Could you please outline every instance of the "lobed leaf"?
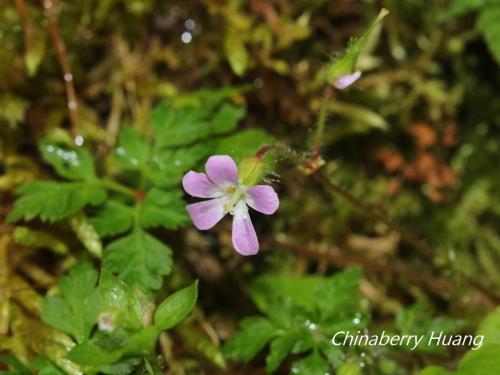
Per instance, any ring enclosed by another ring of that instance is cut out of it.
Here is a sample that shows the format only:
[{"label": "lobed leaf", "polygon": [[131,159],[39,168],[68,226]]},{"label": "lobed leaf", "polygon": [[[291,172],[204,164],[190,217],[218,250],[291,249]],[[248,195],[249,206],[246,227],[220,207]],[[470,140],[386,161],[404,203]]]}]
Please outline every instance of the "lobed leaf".
[{"label": "lobed leaf", "polygon": [[134,286],[146,292],[160,288],[164,276],[170,273],[172,266],[172,257],[170,248],[138,227],[135,227],[133,231],[126,236],[112,242],[106,247],[104,257],[104,267],[114,273],[118,274],[119,278],[131,286]]},{"label": "lobed leaf", "polygon": [[147,192],[142,208],[140,219],[142,227],[147,228],[162,226],[167,229],[174,229],[189,222],[189,220],[185,206],[182,193],[176,190],[174,191],[167,191],[154,188]]},{"label": "lobed leaf", "polygon": [[39,144],[39,149],[44,160],[51,165],[60,176],[71,180],[92,180],[96,178],[96,176],[93,159],[91,153],[86,148],[74,148],[56,143],[49,140],[42,140]]},{"label": "lobed leaf", "polygon": [[118,146],[114,151],[114,156],[121,168],[126,169],[141,169],[146,164],[150,157],[151,148],[149,143],[145,137],[132,128],[125,128],[120,131],[118,139]]},{"label": "lobed leaf", "polygon": [[55,222],[76,213],[88,205],[98,205],[104,202],[107,196],[106,191],[101,187],[83,182],[61,183],[50,181],[31,181],[21,186],[16,192],[22,196],[17,199],[12,210],[7,217],[7,222],[14,222],[21,219],[28,220],[38,217],[43,221]]},{"label": "lobed leaf", "polygon": [[58,284],[60,295],[44,297],[42,308],[42,320],[47,324],[74,337],[77,342],[84,342],[90,335],[92,328],[96,324],[100,301],[96,286],[98,275],[97,271],[87,262],[82,262],[73,267],[66,276],[62,277]]},{"label": "lobed leaf", "polygon": [[133,209],[130,207],[116,200],[110,199],[98,210],[96,215],[90,219],[90,222],[98,234],[102,237],[111,236],[128,231],[132,227],[133,221]]},{"label": "lobed leaf", "polygon": [[261,317],[256,316],[243,319],[240,323],[241,329],[223,346],[223,352],[227,357],[247,362],[251,360],[257,353],[261,351],[270,340],[277,335],[278,331],[270,321]]},{"label": "lobed leaf", "polygon": [[187,145],[211,136],[223,134],[235,129],[238,122],[245,116],[245,109],[226,102],[221,103],[217,98],[211,99],[207,96],[201,103],[176,106],[171,102],[167,101],[161,104],[152,111],[151,118],[156,138],[156,147],[161,148]]}]

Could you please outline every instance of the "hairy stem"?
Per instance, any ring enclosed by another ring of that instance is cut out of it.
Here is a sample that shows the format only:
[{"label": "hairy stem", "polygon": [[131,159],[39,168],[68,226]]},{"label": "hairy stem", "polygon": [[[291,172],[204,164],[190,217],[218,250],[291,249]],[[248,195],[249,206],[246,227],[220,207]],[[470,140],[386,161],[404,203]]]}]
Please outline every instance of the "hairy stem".
[{"label": "hairy stem", "polygon": [[319,155],[319,153],[326,123],[327,109],[327,104],[331,99],[333,94],[333,90],[330,86],[326,86],[324,90],[320,110],[318,117],[315,137],[312,149],[312,153],[313,157]]}]

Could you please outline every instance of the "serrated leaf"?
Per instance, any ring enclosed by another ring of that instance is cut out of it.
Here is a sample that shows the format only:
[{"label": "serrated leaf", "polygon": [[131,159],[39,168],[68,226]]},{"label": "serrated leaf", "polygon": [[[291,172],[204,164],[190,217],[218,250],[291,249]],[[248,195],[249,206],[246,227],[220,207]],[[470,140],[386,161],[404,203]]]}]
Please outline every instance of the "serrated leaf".
[{"label": "serrated leaf", "polygon": [[151,161],[146,170],[148,178],[152,181],[155,186],[164,188],[174,186],[179,184],[185,172],[197,165],[198,162],[208,154],[210,150],[206,144],[201,144],[193,146],[174,149],[168,149],[156,150]]},{"label": "serrated leaf", "polygon": [[114,156],[121,168],[126,169],[140,169],[146,164],[150,157],[150,145],[146,138],[132,128],[127,128],[120,131],[118,139],[118,146],[114,152]]},{"label": "serrated leaf", "polygon": [[293,364],[291,372],[296,374],[319,375],[324,375],[330,373],[328,363],[318,352],[315,351],[305,358]]},{"label": "serrated leaf", "polygon": [[252,281],[249,288],[252,299],[262,312],[267,312],[269,309],[269,302],[278,297],[287,298],[291,298],[294,303],[310,311],[314,311],[316,300],[314,289],[324,278],[314,276],[308,277],[302,277],[265,275],[261,275]]},{"label": "serrated leaf", "polygon": [[266,359],[266,366],[267,372],[271,373],[275,371],[286,357],[292,350],[294,346],[297,341],[304,333],[303,331],[288,331],[284,335],[274,339],[270,345],[270,351]]},{"label": "serrated leaf", "polygon": [[106,247],[104,257],[104,267],[116,274],[130,286],[135,286],[146,292],[160,288],[164,276],[170,273],[172,266],[172,257],[170,248],[137,226],[131,233],[111,243]]},{"label": "serrated leaf", "polygon": [[347,317],[351,321],[354,315],[359,311],[359,282],[362,273],[360,268],[351,268],[336,274],[317,285],[314,291],[316,298],[316,303],[321,317],[323,321],[336,320],[341,320]]},{"label": "serrated leaf", "polygon": [[500,64],[500,3],[498,4],[489,6],[482,8],[477,19],[476,24],[476,28],[480,31],[483,36],[490,51],[493,55],[497,63]]},{"label": "serrated leaf", "polygon": [[196,141],[204,139],[210,136],[226,133],[236,128],[238,121],[245,115],[245,109],[241,107],[237,107],[227,102],[222,102],[206,97],[204,101],[196,105],[190,104],[176,107],[173,103],[166,101],[154,109],[151,115],[151,119],[156,137],[156,147],[160,148],[180,146],[190,144]]},{"label": "serrated leaf", "polygon": [[97,212],[95,216],[90,219],[92,225],[101,237],[111,236],[125,232],[129,230],[133,223],[133,209],[116,200],[108,200]]},{"label": "serrated leaf", "polygon": [[167,229],[174,229],[189,222],[189,220],[186,209],[186,204],[182,197],[182,193],[176,190],[174,191],[167,191],[154,188],[147,193],[142,207],[140,219],[142,227],[146,228],[162,226]]},{"label": "serrated leaf", "polygon": [[396,317],[396,324],[402,334],[417,334],[424,336],[425,338],[419,346],[419,350],[427,352],[441,351],[443,348],[435,343],[427,344],[429,342],[428,337],[433,332],[442,332],[445,334],[452,334],[457,332],[462,327],[462,323],[458,320],[454,320],[443,317],[433,318],[432,313],[428,304],[425,300],[421,300],[410,306],[409,308],[401,310]]},{"label": "serrated leaf", "polygon": [[102,203],[107,197],[106,191],[102,187],[85,183],[59,183],[51,181],[32,181],[23,185],[15,191],[22,196],[17,199],[12,210],[7,217],[7,222],[14,222],[20,219],[29,220],[38,217],[43,221],[55,222],[76,213],[82,209],[87,205],[97,205]]},{"label": "serrated leaf", "polygon": [[45,297],[42,306],[42,320],[47,324],[74,337],[77,342],[84,342],[90,335],[92,328],[96,324],[99,305],[99,295],[95,286],[97,281],[98,275],[97,271],[87,262],[82,262],[73,267],[66,276],[62,277],[58,284],[60,295]]},{"label": "serrated leaf", "polygon": [[92,180],[96,178],[93,159],[91,154],[86,148],[74,148],[47,140],[42,140],[39,144],[39,149],[44,160],[51,165],[60,176],[71,180]]},{"label": "serrated leaf", "polygon": [[191,312],[195,305],[197,298],[198,282],[196,281],[189,286],[174,293],[164,300],[158,307],[155,313],[154,318],[155,326],[162,330],[168,330],[182,321]]},{"label": "serrated leaf", "polygon": [[278,331],[270,321],[261,317],[249,317],[244,319],[240,323],[240,330],[223,346],[223,352],[227,357],[247,362],[251,360],[257,353],[261,351],[268,342],[276,335]]},{"label": "serrated leaf", "polygon": [[375,28],[388,13],[387,9],[382,9],[375,20],[370,26],[359,38],[352,40],[343,55],[333,61],[327,69],[326,74],[326,81],[329,83],[338,78],[345,75],[352,74],[356,69],[356,63],[368,40],[371,33]]}]

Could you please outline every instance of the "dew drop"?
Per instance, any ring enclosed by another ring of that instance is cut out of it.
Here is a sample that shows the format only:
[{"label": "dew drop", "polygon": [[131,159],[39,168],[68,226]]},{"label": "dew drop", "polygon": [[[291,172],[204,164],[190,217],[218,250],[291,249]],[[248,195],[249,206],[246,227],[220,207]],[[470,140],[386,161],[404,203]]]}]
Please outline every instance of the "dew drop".
[{"label": "dew drop", "polygon": [[192,19],[187,19],[184,23],[184,25],[187,30],[194,30],[196,26],[196,22]]},{"label": "dew drop", "polygon": [[186,44],[190,43],[192,40],[192,35],[191,33],[186,31],[182,33],[181,38],[182,42]]}]

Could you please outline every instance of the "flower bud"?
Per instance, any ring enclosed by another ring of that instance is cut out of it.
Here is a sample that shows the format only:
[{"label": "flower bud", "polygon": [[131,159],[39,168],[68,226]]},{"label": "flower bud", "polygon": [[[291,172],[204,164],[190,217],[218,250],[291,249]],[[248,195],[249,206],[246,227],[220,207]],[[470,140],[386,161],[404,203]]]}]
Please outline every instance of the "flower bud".
[{"label": "flower bud", "polygon": [[264,174],[264,161],[260,158],[256,156],[252,156],[243,159],[239,165],[239,179],[241,184],[247,186],[254,186],[260,181]]}]

